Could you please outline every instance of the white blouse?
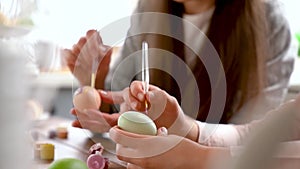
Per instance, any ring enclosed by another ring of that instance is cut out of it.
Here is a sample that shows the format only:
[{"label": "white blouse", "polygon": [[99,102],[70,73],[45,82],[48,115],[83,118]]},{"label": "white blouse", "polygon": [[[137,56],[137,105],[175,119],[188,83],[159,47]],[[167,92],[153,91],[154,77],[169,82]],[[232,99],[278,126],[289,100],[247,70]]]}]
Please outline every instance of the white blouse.
[{"label": "white blouse", "polygon": [[[183,19],[194,25],[198,28],[205,34],[206,34],[209,27],[211,18],[215,8],[214,7],[209,10],[202,13],[196,14],[185,14],[183,15]],[[193,42],[190,47],[198,51],[200,50],[200,45],[198,44],[202,44],[202,39],[200,38],[195,38],[199,32],[197,31],[193,31],[196,29],[190,28],[192,27],[188,25],[187,22],[183,22],[184,36],[184,40],[187,42]],[[194,68],[196,63],[196,56],[194,55],[188,55],[186,52],[185,56],[185,60],[187,64],[188,64],[190,68]]]}]

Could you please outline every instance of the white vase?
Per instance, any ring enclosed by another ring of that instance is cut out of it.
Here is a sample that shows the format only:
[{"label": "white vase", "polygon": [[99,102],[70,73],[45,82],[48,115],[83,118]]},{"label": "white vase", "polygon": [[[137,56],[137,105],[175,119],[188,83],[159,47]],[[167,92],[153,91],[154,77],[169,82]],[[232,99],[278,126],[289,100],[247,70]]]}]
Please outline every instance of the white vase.
[{"label": "white vase", "polygon": [[26,52],[22,47],[19,42],[15,41],[4,40],[0,40],[0,110],[0,158],[0,169],[5,168],[24,169],[28,168],[29,164],[29,144],[27,134],[28,124],[29,124],[26,116],[25,105],[28,94],[29,86],[26,79],[28,76],[27,72],[25,68],[26,58]]}]

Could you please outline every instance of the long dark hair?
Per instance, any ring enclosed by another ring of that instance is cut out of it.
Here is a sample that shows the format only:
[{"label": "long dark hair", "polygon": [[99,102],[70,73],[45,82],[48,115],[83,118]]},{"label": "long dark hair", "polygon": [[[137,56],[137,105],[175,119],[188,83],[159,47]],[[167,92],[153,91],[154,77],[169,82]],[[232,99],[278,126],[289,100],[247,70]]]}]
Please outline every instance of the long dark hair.
[{"label": "long dark hair", "polygon": [[[210,28],[208,34],[210,40],[218,52],[225,71],[227,83],[227,98],[224,111],[221,122],[227,122],[238,109],[246,102],[253,97],[260,93],[264,86],[264,66],[265,58],[267,58],[268,52],[266,51],[268,43],[266,39],[267,28],[265,24],[265,19],[264,6],[262,0],[229,0],[225,1],[221,0],[216,0],[215,11],[212,17]],[[202,110],[207,113],[207,103],[200,108],[200,112],[198,116],[199,119],[203,119],[205,115]]]}]

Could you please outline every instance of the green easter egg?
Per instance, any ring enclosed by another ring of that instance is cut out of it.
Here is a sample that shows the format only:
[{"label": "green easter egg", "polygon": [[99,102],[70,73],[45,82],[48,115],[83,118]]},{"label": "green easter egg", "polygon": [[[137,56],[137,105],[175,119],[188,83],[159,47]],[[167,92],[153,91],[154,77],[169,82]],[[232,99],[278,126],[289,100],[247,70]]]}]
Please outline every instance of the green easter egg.
[{"label": "green easter egg", "polygon": [[72,158],[62,158],[64,159],[59,159],[55,161],[52,163],[51,164],[48,169],[88,169],[88,168],[85,162],[82,161],[78,159]]},{"label": "green easter egg", "polygon": [[156,135],[157,131],[156,125],[155,124],[152,120],[151,118],[150,118],[146,115],[142,113],[133,111],[129,111],[122,114],[121,115],[118,120],[118,126],[122,129],[126,131],[138,134],[151,135]]}]

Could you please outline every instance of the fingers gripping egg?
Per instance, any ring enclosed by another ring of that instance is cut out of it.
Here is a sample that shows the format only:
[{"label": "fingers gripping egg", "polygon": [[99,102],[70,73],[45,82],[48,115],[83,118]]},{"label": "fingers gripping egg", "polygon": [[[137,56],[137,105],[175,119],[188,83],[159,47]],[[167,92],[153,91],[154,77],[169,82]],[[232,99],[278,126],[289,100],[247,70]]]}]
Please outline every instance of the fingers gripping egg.
[{"label": "fingers gripping egg", "polygon": [[81,111],[85,109],[99,109],[99,108],[101,104],[101,97],[100,97],[98,92],[96,89],[89,86],[83,86],[75,91],[73,98],[73,103],[75,108]]},{"label": "fingers gripping egg", "polygon": [[156,135],[157,129],[155,124],[152,120],[151,118],[150,118],[146,115],[142,113],[133,111],[129,111],[124,113],[119,117],[118,122],[118,126],[122,129],[126,131],[138,134],[151,135]]}]

